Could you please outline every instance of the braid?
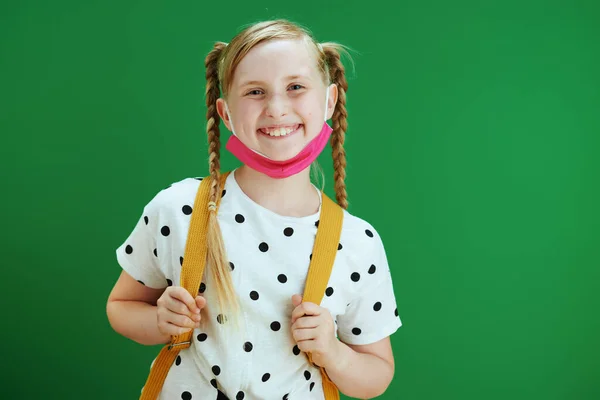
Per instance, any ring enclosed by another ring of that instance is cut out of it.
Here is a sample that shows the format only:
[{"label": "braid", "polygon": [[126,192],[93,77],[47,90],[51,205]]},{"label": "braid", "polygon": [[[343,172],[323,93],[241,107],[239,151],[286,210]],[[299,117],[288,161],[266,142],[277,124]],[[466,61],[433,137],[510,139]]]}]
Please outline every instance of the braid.
[{"label": "braid", "polygon": [[216,102],[220,95],[218,71],[218,61],[225,47],[225,43],[217,42],[212,50],[205,59],[206,75],[206,85],[207,125],[209,160],[209,172],[212,179],[209,201],[216,202],[217,198],[220,174],[220,128],[219,130],[220,118],[216,106]]},{"label": "braid", "polygon": [[[240,328],[239,303],[234,288],[224,243],[215,208],[207,205],[209,209],[209,214],[207,234],[207,266],[210,273],[217,293],[218,303],[215,307],[219,307],[225,321],[234,323],[235,327]],[[218,64],[226,44],[218,41],[205,59],[206,75],[207,133],[208,138],[209,166],[210,176],[212,180],[210,189],[209,202],[217,203],[220,196],[220,133],[219,129],[220,119],[216,106],[217,100],[220,96]]]},{"label": "braid", "polygon": [[347,209],[348,205],[345,181],[346,173],[346,155],[344,147],[345,135],[347,127],[346,93],[348,88],[348,84],[345,75],[345,69],[341,61],[339,52],[333,47],[325,45],[323,48],[328,66],[331,82],[336,84],[338,89],[338,100],[332,117],[333,127],[333,131],[331,137],[331,143],[334,168],[334,183],[337,202],[342,208]]}]

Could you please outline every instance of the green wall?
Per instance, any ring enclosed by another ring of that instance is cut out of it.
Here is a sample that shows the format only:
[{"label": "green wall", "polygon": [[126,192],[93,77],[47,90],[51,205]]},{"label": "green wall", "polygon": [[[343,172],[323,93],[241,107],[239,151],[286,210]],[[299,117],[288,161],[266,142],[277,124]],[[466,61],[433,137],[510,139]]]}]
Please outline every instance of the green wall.
[{"label": "green wall", "polygon": [[[111,1],[2,2],[0,6],[0,155],[2,223],[3,319],[0,399],[136,399],[158,347],[143,347],[114,333],[105,316],[105,301],[120,271],[113,252],[131,230],[144,204],[159,190],[178,179],[207,174],[203,60],[215,40],[229,41],[243,24],[283,16],[311,27],[320,41],[336,40],[354,48],[355,73],[349,65],[348,189],[351,212],[371,222],[383,236],[394,277],[400,315],[404,325],[392,339],[397,367],[394,381],[382,399],[431,400],[561,399],[590,400],[600,398],[600,247],[599,238],[600,216],[600,4],[596,1],[421,1],[376,2],[320,1],[285,2]],[[332,171],[329,151],[320,158],[328,176],[326,192],[332,196]],[[230,154],[223,150],[223,169],[238,166]]]}]

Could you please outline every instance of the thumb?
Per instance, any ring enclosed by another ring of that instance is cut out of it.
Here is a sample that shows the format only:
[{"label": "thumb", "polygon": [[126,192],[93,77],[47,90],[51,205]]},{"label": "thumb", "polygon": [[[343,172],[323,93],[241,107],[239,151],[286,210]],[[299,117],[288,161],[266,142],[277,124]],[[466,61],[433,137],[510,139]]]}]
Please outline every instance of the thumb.
[{"label": "thumb", "polygon": [[196,305],[199,309],[203,309],[205,307],[206,303],[206,299],[202,296],[196,296],[195,300],[196,304]]},{"label": "thumb", "polygon": [[302,296],[297,294],[296,294],[292,296],[292,303],[294,307],[298,307],[302,302]]}]

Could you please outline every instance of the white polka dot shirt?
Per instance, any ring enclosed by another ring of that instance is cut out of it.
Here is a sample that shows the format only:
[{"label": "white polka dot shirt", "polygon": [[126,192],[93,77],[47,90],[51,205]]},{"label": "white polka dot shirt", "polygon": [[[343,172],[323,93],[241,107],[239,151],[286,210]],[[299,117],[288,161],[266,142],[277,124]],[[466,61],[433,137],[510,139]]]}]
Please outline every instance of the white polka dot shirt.
[{"label": "white polka dot shirt", "polygon": [[[278,400],[324,400],[320,372],[297,347],[291,333],[292,295],[303,293],[320,213],[304,217],[281,216],[255,203],[239,188],[232,172],[226,180],[218,215],[232,274],[233,283],[240,300],[244,325],[244,337],[224,335],[226,328],[215,304],[216,296],[210,275],[205,273],[199,290],[207,301],[199,328],[195,329],[191,347],[180,352],[165,381],[159,399]],[[344,211],[343,227],[333,269],[321,305],[329,311],[335,323],[338,339],[349,344],[371,344],[393,334],[402,324],[398,314],[391,276],[383,243],[377,232],[369,223]],[[179,284],[187,235],[200,178],[186,178],[161,191],[148,203],[133,230],[116,251],[117,259],[121,267],[136,280],[149,287],[160,288]]]}]

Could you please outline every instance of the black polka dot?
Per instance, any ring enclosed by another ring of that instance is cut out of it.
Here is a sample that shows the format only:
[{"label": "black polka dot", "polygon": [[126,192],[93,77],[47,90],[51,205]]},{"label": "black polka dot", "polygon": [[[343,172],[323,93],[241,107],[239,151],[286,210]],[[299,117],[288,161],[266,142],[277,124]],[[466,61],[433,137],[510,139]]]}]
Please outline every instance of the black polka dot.
[{"label": "black polka dot", "polygon": [[149,220],[147,216],[144,216],[144,221],[147,226],[149,221]]},{"label": "black polka dot", "polygon": [[145,286],[145,283],[143,281],[139,280],[136,281]]},{"label": "black polka dot", "polygon": [[225,188],[222,192],[221,198],[222,197],[224,197],[226,193],[226,192]]},{"label": "black polka dot", "polygon": [[211,379],[210,384],[211,382],[211,384],[216,390],[218,387],[218,385],[216,379]]},{"label": "black polka dot", "polygon": [[180,264],[182,267],[183,263],[183,259],[184,261],[183,257],[180,257]]},{"label": "black polka dot", "polygon": [[315,227],[317,227],[318,229],[319,224],[319,220],[315,222]]},{"label": "black polka dot", "polygon": [[281,327],[281,324],[279,322],[275,321],[271,323],[270,326],[273,331],[279,331]]},{"label": "black polka dot", "polygon": [[192,207],[188,205],[184,205],[182,208],[182,212],[186,215],[190,215],[192,212]]},{"label": "black polka dot", "polygon": [[312,259],[313,254],[311,253],[309,257],[309,260],[313,260]]},{"label": "black polka dot", "polygon": [[287,282],[287,278],[286,275],[282,274],[278,275],[278,278],[277,278],[280,283],[285,283]]},{"label": "black polka dot", "polygon": [[330,297],[334,292],[334,289],[332,287],[328,287],[325,292],[326,296]]},{"label": "black polka dot", "polygon": [[341,250],[343,247],[341,243],[339,243],[338,246],[338,250]]},{"label": "black polka dot", "polygon": [[216,365],[212,367],[212,371],[215,376],[218,376],[220,374],[221,370],[219,366]]},{"label": "black polka dot", "polygon": [[154,257],[158,257],[157,253],[157,249],[155,248],[153,251],[153,254],[156,256]]},{"label": "black polka dot", "polygon": [[194,179],[201,181],[204,179],[201,177],[195,177]]},{"label": "black polka dot", "polygon": [[191,400],[192,398],[191,392],[185,391],[181,394],[181,399],[184,400]]},{"label": "black polka dot", "polygon": [[244,351],[247,352],[251,352],[253,348],[253,346],[251,342],[246,342],[244,345]]},{"label": "black polka dot", "polygon": [[166,237],[167,236],[169,236],[170,232],[170,228],[167,226],[163,226],[161,229],[161,234]]},{"label": "black polka dot", "polygon": [[372,238],[374,236],[372,232],[373,231],[371,231],[368,229],[366,229],[365,232],[367,236]]},{"label": "black polka dot", "polygon": [[285,236],[289,237],[293,235],[294,231],[293,228],[289,227],[288,227],[286,228],[285,228],[283,232]]},{"label": "black polka dot", "polygon": [[267,252],[269,248],[268,244],[264,242],[261,242],[259,246],[259,250],[262,252]]},{"label": "black polka dot", "polygon": [[221,391],[217,389],[217,399],[215,400],[229,400],[227,396]]},{"label": "black polka dot", "polygon": [[376,271],[376,267],[375,265],[371,265],[368,271],[369,274],[374,274]]},{"label": "black polka dot", "polygon": [[355,272],[351,274],[351,280],[354,282],[358,282],[360,279],[360,274],[356,272]]},{"label": "black polka dot", "polygon": [[314,387],[315,383],[313,382],[311,382],[309,390],[312,391]]},{"label": "black polka dot", "polygon": [[217,317],[217,322],[220,324],[225,324],[223,323],[227,322],[227,317],[222,314],[219,314]]},{"label": "black polka dot", "polygon": [[173,285],[172,280],[168,279],[166,279],[167,281],[168,286],[172,286]]},{"label": "black polka dot", "polygon": [[297,356],[300,354],[300,350],[298,346],[296,344],[293,348],[293,354]]},{"label": "black polka dot", "polygon": [[244,216],[240,215],[242,214],[237,214],[235,217],[236,222],[241,223],[243,223],[245,220]]},{"label": "black polka dot", "polygon": [[203,282],[201,282],[199,289],[199,293],[204,293],[206,289],[206,284]]},{"label": "black polka dot", "polygon": [[243,391],[239,391],[236,395],[236,400],[243,400],[245,397],[245,395]]},{"label": "black polka dot", "polygon": [[270,374],[269,373],[265,373],[262,377],[262,382],[267,382],[269,380],[270,376]]},{"label": "black polka dot", "polygon": [[132,254],[133,250],[132,246],[128,245],[127,244],[125,251],[128,254]]},{"label": "black polka dot", "polygon": [[399,316],[397,308],[396,308],[394,312],[395,316],[398,317]]},{"label": "black polka dot", "polygon": [[381,302],[376,302],[373,307],[374,311],[380,311],[382,306]]},{"label": "black polka dot", "polygon": [[235,266],[232,262],[229,262],[229,265],[232,272],[234,270]]},{"label": "black polka dot", "polygon": [[205,333],[201,333],[197,335],[197,340],[201,342],[202,342],[206,341],[207,337],[207,334]]},{"label": "black polka dot", "polygon": [[310,380],[311,376],[311,374],[307,369],[304,373],[304,376],[306,380]]},{"label": "black polka dot", "polygon": [[258,292],[254,291],[251,291],[250,294],[250,298],[255,301],[259,299],[259,295]]},{"label": "black polka dot", "polygon": [[355,335],[360,335],[362,331],[361,330],[360,328],[356,328],[356,327],[352,329],[352,333]]},{"label": "black polka dot", "polygon": [[181,357],[178,355],[175,362],[176,366],[179,366],[181,363]]},{"label": "black polka dot", "polygon": [[288,400],[288,398],[289,394],[285,394],[282,399],[283,400]]}]

